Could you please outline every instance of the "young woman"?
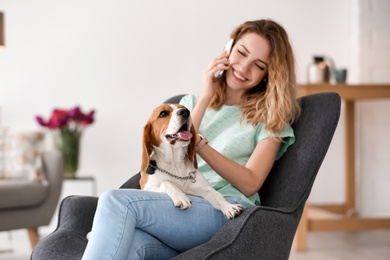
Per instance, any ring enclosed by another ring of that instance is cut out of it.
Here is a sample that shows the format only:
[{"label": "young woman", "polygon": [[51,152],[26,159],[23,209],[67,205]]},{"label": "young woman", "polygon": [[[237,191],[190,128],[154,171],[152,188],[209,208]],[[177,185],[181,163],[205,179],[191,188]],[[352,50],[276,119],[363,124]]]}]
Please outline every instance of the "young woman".
[{"label": "young woman", "polygon": [[[214,59],[203,73],[202,87],[199,95],[188,95],[182,98],[181,103],[190,109],[194,126],[201,135],[197,136],[199,169],[216,190],[220,192],[229,202],[245,206],[260,205],[260,199],[257,192],[264,182],[275,160],[279,159],[289,146],[294,143],[294,134],[290,125],[298,116],[300,111],[296,98],[296,85],[294,57],[286,32],[280,25],[271,20],[246,21],[230,33],[234,43],[231,54],[224,52]],[[228,221],[219,210],[215,209],[202,198],[191,196],[192,206],[189,210],[181,210],[174,207],[171,200],[167,194],[139,190],[124,189],[106,191],[100,196],[89,243],[82,259],[168,259],[184,251],[206,242]],[[214,75],[218,70],[225,70],[224,75],[215,81]]]}]

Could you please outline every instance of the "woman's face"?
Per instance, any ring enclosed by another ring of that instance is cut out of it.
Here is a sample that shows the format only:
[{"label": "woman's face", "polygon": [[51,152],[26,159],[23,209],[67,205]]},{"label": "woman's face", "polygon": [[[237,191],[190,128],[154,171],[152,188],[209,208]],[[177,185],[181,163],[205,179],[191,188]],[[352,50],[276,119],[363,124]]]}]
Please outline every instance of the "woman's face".
[{"label": "woman's face", "polygon": [[230,68],[227,70],[226,77],[227,86],[232,90],[242,92],[259,84],[262,79],[267,75],[269,58],[271,49],[269,43],[264,37],[259,35],[256,33],[247,33],[240,38],[235,44],[229,58],[230,64]]}]

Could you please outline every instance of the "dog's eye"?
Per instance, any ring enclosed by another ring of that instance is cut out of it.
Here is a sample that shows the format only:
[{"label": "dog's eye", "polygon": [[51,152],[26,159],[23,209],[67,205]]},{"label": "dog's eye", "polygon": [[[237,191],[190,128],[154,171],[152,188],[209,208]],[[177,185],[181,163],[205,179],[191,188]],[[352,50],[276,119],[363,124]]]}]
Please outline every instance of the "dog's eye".
[{"label": "dog's eye", "polygon": [[169,111],[165,110],[164,110],[160,112],[159,117],[160,118],[161,118],[165,117],[169,115]]}]

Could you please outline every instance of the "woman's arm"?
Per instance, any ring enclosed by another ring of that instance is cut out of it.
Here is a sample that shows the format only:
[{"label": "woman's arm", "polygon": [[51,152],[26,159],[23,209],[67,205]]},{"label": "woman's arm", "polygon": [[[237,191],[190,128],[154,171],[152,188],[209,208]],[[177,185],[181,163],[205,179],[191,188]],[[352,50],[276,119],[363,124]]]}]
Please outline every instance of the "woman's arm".
[{"label": "woman's arm", "polygon": [[[268,175],[272,167],[279,149],[281,142],[270,138],[260,140],[245,166],[243,166],[236,162],[227,158],[208,145],[204,145],[198,152],[199,156],[201,156],[210,167],[214,169],[218,174],[248,197],[254,194],[260,189]],[[201,140],[197,137],[197,143]]]},{"label": "woman's arm", "polygon": [[[245,166],[243,166],[236,162],[227,158],[208,145],[205,145],[197,152],[218,174],[248,197],[254,194],[260,189],[273,165],[281,142],[270,138],[259,142]],[[228,53],[224,52],[215,58],[204,72],[202,86],[199,98],[191,114],[193,125],[197,131],[207,108],[211,100],[215,93],[215,89],[221,82],[212,80],[216,71],[222,69],[226,70],[229,68]],[[196,144],[200,142],[200,137],[197,136]]]}]

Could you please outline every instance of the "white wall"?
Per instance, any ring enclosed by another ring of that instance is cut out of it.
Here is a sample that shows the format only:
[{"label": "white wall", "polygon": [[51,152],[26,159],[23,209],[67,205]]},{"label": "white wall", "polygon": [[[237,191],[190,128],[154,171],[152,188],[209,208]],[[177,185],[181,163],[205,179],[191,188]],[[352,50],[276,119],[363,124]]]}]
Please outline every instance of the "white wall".
[{"label": "white wall", "polygon": [[[79,103],[85,110],[97,109],[96,122],[83,133],[80,175],[95,175],[97,180],[98,193],[110,188],[116,188],[140,169],[142,128],[152,109],[168,97],[182,93],[198,93],[202,72],[212,58],[220,53],[232,29],[241,22],[252,19],[271,18],[283,24],[290,36],[296,55],[299,83],[306,83],[306,68],[313,54],[332,55],[337,65],[350,69],[349,83],[358,80],[358,67],[353,65],[356,58],[356,48],[351,48],[355,39],[353,33],[356,28],[356,0],[337,1],[279,0],[274,1],[248,0],[244,1],[222,0],[207,0],[187,1],[175,0],[155,1],[147,0],[139,1],[117,0],[113,1],[91,0],[17,0],[0,0],[0,10],[5,13],[7,51],[0,53],[0,101],[3,125],[19,129],[34,129],[38,127],[34,119],[36,114],[48,116],[53,107],[70,107]],[[320,202],[341,202],[343,198],[343,117],[332,146],[320,172],[310,200]]]},{"label": "white wall", "polygon": [[[388,150],[390,143],[390,119],[389,115],[390,109],[390,100],[377,100],[360,102],[357,107],[358,118],[360,127],[358,142],[361,150],[359,164],[359,169],[360,185],[358,186],[359,194],[359,208],[362,215],[379,217],[390,216],[390,202],[389,197],[390,193],[389,189],[390,185],[390,154]],[[358,25],[360,33],[358,38],[361,48],[358,56],[360,71],[361,82],[390,83],[390,1],[384,0],[360,0],[358,14],[360,23]]]}]

